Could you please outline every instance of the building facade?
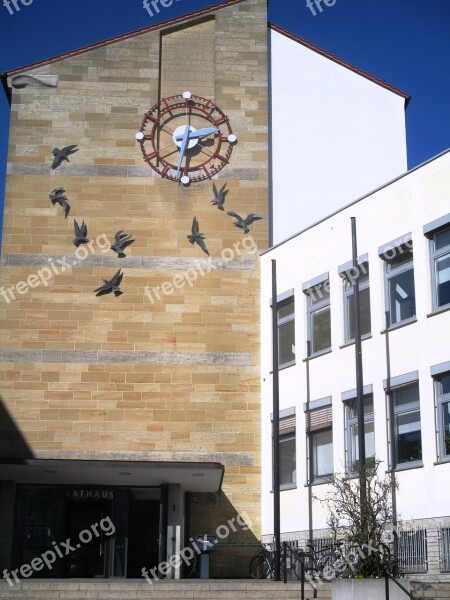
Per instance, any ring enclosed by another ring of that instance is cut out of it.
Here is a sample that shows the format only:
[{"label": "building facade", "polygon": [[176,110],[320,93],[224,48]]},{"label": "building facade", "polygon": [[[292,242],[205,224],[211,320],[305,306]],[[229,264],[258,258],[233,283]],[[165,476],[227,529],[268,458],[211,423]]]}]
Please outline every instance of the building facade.
[{"label": "building facade", "polygon": [[[400,527],[400,565],[406,573],[449,573],[450,494],[448,483],[450,475],[449,414],[450,357],[447,333],[450,329],[450,157],[449,151],[354,202],[264,253],[261,259],[262,287],[262,439],[270,441],[272,407],[271,260],[277,264],[280,379],[281,529],[284,539],[304,543],[310,538],[329,538],[326,507],[321,501],[332,491],[326,477],[333,473],[343,473],[351,477],[358,457],[358,433],[355,406],[356,391],[354,282],[358,278],[360,286],[366,456],[369,463],[376,458],[380,461],[380,475],[391,470],[399,486],[396,496]],[[273,533],[272,472],[271,444],[262,443],[263,484],[262,525],[265,540]],[[351,267],[351,216],[356,218],[358,249],[358,269]]]},{"label": "building facade", "polygon": [[[141,577],[143,568],[172,579],[187,576],[184,548],[195,547],[197,536],[211,535],[219,540],[211,565],[212,577],[244,577],[261,535],[270,536],[271,486],[269,323],[270,311],[270,259],[276,257],[280,271],[280,330],[283,334],[282,415],[286,464],[283,497],[283,532],[305,533],[306,470],[293,474],[292,456],[306,466],[305,440],[298,435],[304,424],[304,367],[310,369],[310,409],[322,418],[314,446],[328,468],[331,462],[330,423],[333,431],[333,469],[351,448],[351,436],[334,432],[352,398],[351,285],[345,291],[348,331],[344,337],[334,313],[327,331],[330,301],[321,291],[327,279],[336,287],[348,271],[350,241],[344,222],[350,210],[342,205],[407,170],[404,111],[408,95],[274,26],[267,26],[267,0],[226,0],[208,9],[9,73],[11,115],[0,290],[2,328],[0,422],[0,570],[16,570],[67,538],[80,540],[79,547],[22,577]],[[449,212],[437,175],[421,176],[447,159],[440,159],[356,203],[362,248],[371,266],[363,294],[372,301],[364,352],[379,352],[384,339],[381,308],[373,298],[376,272],[375,247],[402,235],[401,248],[414,241],[414,253],[427,251],[425,239],[418,240],[418,222],[433,223]],[[419,383],[421,418],[426,366],[411,356],[392,363],[390,387]],[[364,379],[379,418],[385,362],[374,363]],[[307,336],[306,319],[318,319],[322,337],[305,363],[295,358]],[[391,344],[412,344],[424,318],[409,316],[407,328],[392,325]],[[433,238],[443,227],[432,225],[427,234],[437,245],[432,256],[446,278],[446,237]],[[437,383],[448,358],[439,350],[428,356]],[[423,466],[400,474],[413,487],[411,476],[433,472],[424,453]],[[314,504],[314,529],[325,528],[325,514]],[[382,426],[375,426],[373,437],[377,455],[384,442]],[[446,315],[434,311],[428,323],[441,331]],[[396,266],[387,279],[411,271],[407,263]],[[409,200],[427,197],[420,217]],[[305,321],[298,318],[299,305],[306,302]],[[334,380],[322,376],[324,372],[341,373]],[[306,227],[311,227],[285,243],[285,239]],[[304,295],[318,286],[318,297]],[[447,406],[444,390],[438,406]],[[278,245],[260,258],[274,240]],[[339,301],[333,287],[332,306]]]},{"label": "building facade", "polygon": [[[69,536],[74,539],[97,523],[99,534],[47,568],[34,570],[35,577],[140,577],[143,566],[149,570],[175,557],[201,533],[223,538],[212,563],[212,576],[247,575],[247,556],[260,536],[259,251],[268,246],[268,214],[267,27],[266,0],[231,1],[147,30],[9,73],[12,101],[4,224],[1,291],[2,334],[0,568],[16,569]],[[261,216],[248,233],[237,227],[227,211]],[[176,560],[160,572],[167,577],[182,577],[184,565]],[[75,223],[87,226],[87,244],[74,245]],[[213,174],[217,192],[226,184],[225,211],[214,204]],[[55,151],[77,144],[68,160],[55,165]],[[97,290],[116,276],[121,291]],[[108,517],[115,526],[114,536],[98,528]],[[189,126],[189,150],[181,147]]]}]

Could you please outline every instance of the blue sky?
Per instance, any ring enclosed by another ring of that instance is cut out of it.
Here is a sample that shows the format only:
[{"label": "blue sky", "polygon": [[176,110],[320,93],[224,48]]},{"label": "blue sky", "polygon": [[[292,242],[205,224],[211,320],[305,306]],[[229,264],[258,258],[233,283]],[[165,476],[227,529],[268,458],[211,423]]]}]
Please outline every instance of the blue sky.
[{"label": "blue sky", "polygon": [[[321,1],[322,13],[313,2],[313,9],[308,8],[305,0],[270,0],[269,20],[410,94],[412,99],[406,113],[408,152],[408,164],[411,168],[450,147],[450,118],[449,114],[450,82],[450,0],[335,0],[334,5],[328,7]],[[150,15],[144,8],[141,0],[15,0],[20,10],[16,11],[11,0],[0,0],[0,73],[86,45],[163,21],[185,13],[214,5],[219,0],[173,0],[172,5]],[[0,89],[0,208],[3,203],[9,117],[9,107],[2,89]],[[9,10],[3,3],[9,2]]]}]

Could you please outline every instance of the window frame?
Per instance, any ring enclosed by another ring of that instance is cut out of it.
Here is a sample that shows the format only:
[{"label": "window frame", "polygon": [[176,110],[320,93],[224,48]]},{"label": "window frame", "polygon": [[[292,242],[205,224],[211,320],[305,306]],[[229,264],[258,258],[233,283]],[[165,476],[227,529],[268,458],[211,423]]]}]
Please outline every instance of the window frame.
[{"label": "window frame", "polygon": [[[350,328],[349,305],[350,298],[354,295],[355,285],[351,285],[348,276],[349,267],[340,273],[343,283],[344,320],[344,344],[355,343],[355,338],[350,336]],[[358,261],[358,270],[363,272],[365,276],[367,273],[367,280],[359,284],[359,293],[367,289],[369,290],[369,306],[370,328],[368,332],[362,334],[363,339],[370,337],[372,333],[371,304],[370,295],[370,273],[368,261],[366,257],[363,261]]]},{"label": "window frame", "polygon": [[[279,297],[276,304],[277,318],[278,342],[278,369],[280,370],[292,366],[296,364],[295,349],[293,353],[295,359],[281,363],[280,360],[280,327],[285,324],[293,321],[294,333],[294,349],[295,347],[295,298],[294,294],[291,294],[285,298]],[[292,303],[293,309],[291,313],[283,317],[279,318],[278,313],[279,309],[284,306],[289,304]]]},{"label": "window frame", "polygon": [[[332,348],[331,333],[331,303],[330,282],[328,273],[322,278],[308,284],[304,284],[303,291],[307,298],[307,333],[309,344],[309,352],[308,357],[320,355],[320,354],[329,352]],[[329,314],[329,320],[330,324],[329,329],[329,334],[330,342],[328,347],[314,351],[314,337],[312,320],[314,314],[325,309],[328,308]],[[328,293],[328,297],[323,298],[314,303],[312,296],[317,293],[317,288],[320,288],[322,285]]]},{"label": "window frame", "polygon": [[450,308],[450,301],[445,304],[441,305],[438,303],[439,299],[438,285],[437,268],[438,260],[446,256],[450,257],[450,243],[438,250],[435,249],[436,236],[448,230],[450,233],[450,225],[448,225],[434,230],[429,233],[430,265],[432,288],[432,310],[435,311],[446,308]]},{"label": "window frame", "polygon": [[321,429],[311,431],[307,433],[308,441],[308,456],[309,460],[308,479],[308,484],[319,484],[328,482],[329,478],[334,472],[334,467],[331,473],[320,475],[316,474],[317,465],[315,460],[314,445],[314,440],[317,435],[327,432],[331,433],[332,458],[332,462],[334,466],[334,450],[333,430],[332,425]]},{"label": "window frame", "polygon": [[296,430],[292,433],[280,434],[279,440],[280,444],[280,458],[281,456],[281,448],[282,444],[287,442],[294,441],[293,465],[295,465],[295,468],[291,470],[293,475],[292,477],[293,481],[287,482],[281,482],[281,463],[280,466],[280,491],[290,489],[294,489],[297,487],[297,483],[296,452],[297,441],[296,436]]},{"label": "window frame", "polygon": [[[352,435],[351,433],[352,425],[358,425],[358,420],[357,413],[354,417],[350,417],[351,405],[353,402],[356,408],[357,399],[355,395],[345,400],[345,425],[346,433],[345,438],[346,450],[346,471],[349,476],[355,475],[355,471],[353,465],[357,460],[353,460],[352,443]],[[375,435],[375,414],[374,410],[375,408],[373,391],[364,392],[363,399],[363,403],[369,398],[371,398],[373,407],[372,412],[368,413],[364,412],[364,431],[367,423],[373,423],[374,431],[374,437]],[[374,455],[369,457],[366,456],[366,460],[369,458],[374,460],[376,455],[375,444],[374,445]]]},{"label": "window frame", "polygon": [[[328,396],[305,403],[303,407],[305,418],[306,446],[307,465],[306,474],[306,480],[308,485],[323,483],[328,480],[329,475],[319,476],[314,476],[314,462],[313,443],[314,435],[326,431],[331,431],[333,445],[333,419],[332,396]],[[334,467],[334,455],[333,457],[333,469]]]},{"label": "window frame", "polygon": [[[297,485],[297,462],[296,458],[297,454],[297,428],[295,407],[290,409],[281,410],[279,414],[279,435],[280,457],[280,491],[292,489],[296,489]],[[295,467],[292,471],[294,481],[285,483],[281,483],[281,444],[294,440],[293,463]],[[271,414],[271,429],[272,463],[272,492],[274,489],[274,439],[273,418],[273,414]],[[288,425],[287,431],[283,433],[283,424]]]},{"label": "window frame", "polygon": [[[423,449],[422,426],[422,419],[420,401],[420,389],[418,379],[404,382],[402,385],[395,385],[391,387],[387,393],[389,405],[389,417],[390,423],[389,427],[390,459],[391,467],[394,471],[423,466]],[[396,424],[396,416],[419,411],[421,441],[420,439],[422,457],[413,461],[403,462],[399,463],[397,455],[398,436]],[[417,386],[419,396],[418,400],[398,408],[395,407],[395,393],[405,388],[415,386]]]},{"label": "window frame", "polygon": [[450,403],[450,391],[447,393],[443,393],[441,379],[444,377],[450,377],[450,371],[446,371],[434,376],[435,404],[436,431],[437,437],[437,462],[450,462],[450,452],[446,454],[445,447],[445,442],[444,438],[445,432],[443,421],[443,415],[442,410],[444,404]]},{"label": "window frame", "polygon": [[[397,246],[389,250],[389,252],[394,252],[393,256],[387,256],[388,251],[383,252],[379,257],[383,260],[384,276],[385,302],[385,309],[389,316],[389,327],[394,327],[411,322],[416,320],[416,293],[415,286],[414,257],[412,243],[408,242]],[[392,279],[409,271],[412,271],[414,298],[414,315],[394,322],[392,318],[391,291],[391,279]],[[405,263],[398,266],[393,266],[393,260],[400,254],[404,254],[408,252],[412,258]]]}]

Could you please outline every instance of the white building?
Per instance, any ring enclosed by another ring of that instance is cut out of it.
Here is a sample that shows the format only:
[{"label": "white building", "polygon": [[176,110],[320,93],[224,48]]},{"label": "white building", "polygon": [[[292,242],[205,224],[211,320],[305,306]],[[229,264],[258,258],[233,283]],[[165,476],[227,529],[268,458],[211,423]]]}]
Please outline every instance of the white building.
[{"label": "white building", "polygon": [[[272,401],[271,260],[276,260],[277,268],[280,372],[281,528],[283,539],[305,541],[311,523],[315,538],[326,535],[326,514],[323,505],[313,498],[311,514],[308,509],[309,494],[323,498],[329,489],[323,478],[334,471],[350,473],[357,454],[357,434],[353,408],[356,394],[353,288],[355,274],[351,268],[351,217],[356,217],[360,271],[363,372],[367,455],[381,459],[383,469],[394,469],[399,485],[397,504],[401,520],[423,527],[418,536],[416,564],[405,565],[405,570],[436,572],[450,571],[448,544],[450,528],[450,150],[329,215],[264,253],[261,260],[262,276],[261,308],[262,314],[262,531],[267,540],[273,534],[273,516],[271,426]],[[292,203],[301,206],[300,196]]]},{"label": "white building", "polygon": [[351,199],[357,198],[407,171],[405,123],[404,111],[409,99],[407,94],[343,61],[306,41],[272,25],[270,41],[271,47],[271,126],[272,140],[271,151],[273,243],[276,244],[345,205]]}]

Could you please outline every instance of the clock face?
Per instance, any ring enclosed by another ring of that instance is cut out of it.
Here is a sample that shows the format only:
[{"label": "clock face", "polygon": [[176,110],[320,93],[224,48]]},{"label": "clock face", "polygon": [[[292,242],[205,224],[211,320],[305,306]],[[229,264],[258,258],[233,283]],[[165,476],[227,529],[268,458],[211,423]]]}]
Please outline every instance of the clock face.
[{"label": "clock face", "polygon": [[140,144],[144,159],[160,176],[173,181],[178,181],[185,185],[190,183],[207,179],[218,173],[229,161],[236,138],[231,128],[228,118],[217,105],[210,100],[184,92],[183,94],[165,98],[151,108],[145,115],[139,131],[135,135]]}]

